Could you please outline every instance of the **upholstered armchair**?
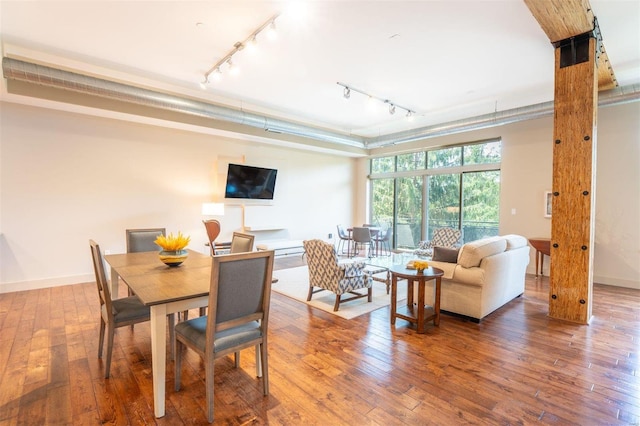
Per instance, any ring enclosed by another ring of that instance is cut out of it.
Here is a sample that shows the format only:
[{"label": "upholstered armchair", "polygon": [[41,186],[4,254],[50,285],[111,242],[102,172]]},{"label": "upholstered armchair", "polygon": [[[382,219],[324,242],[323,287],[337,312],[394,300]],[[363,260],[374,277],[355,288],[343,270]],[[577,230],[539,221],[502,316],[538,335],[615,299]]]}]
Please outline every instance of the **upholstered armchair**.
[{"label": "upholstered armchair", "polygon": [[414,252],[415,255],[422,257],[429,257],[433,255],[433,247],[442,247],[455,248],[459,247],[461,236],[461,231],[457,229],[445,227],[446,228],[438,228],[434,230],[432,240],[420,241],[418,247]]},{"label": "upholstered armchair", "polygon": [[[372,278],[364,272],[365,262],[357,261],[346,263],[339,263],[335,247],[331,244],[321,240],[316,239],[303,241],[309,270],[309,291],[307,301],[311,300],[313,294],[325,290],[331,291],[337,295],[334,306],[334,311],[338,311],[340,303],[364,297],[368,297],[368,302],[372,302]],[[353,296],[342,299],[341,295],[348,293]],[[366,292],[354,290],[366,289]]]}]

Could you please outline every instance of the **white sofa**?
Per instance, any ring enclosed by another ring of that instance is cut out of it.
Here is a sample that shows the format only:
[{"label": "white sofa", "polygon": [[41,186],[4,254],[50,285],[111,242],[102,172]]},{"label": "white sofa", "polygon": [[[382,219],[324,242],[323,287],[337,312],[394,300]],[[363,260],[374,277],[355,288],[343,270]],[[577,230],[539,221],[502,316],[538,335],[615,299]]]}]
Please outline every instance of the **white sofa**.
[{"label": "white sofa", "polygon": [[430,266],[441,268],[444,272],[441,290],[441,310],[465,316],[477,321],[524,293],[524,286],[526,269],[529,262],[529,248],[527,239],[522,236],[512,234],[503,236],[491,237],[467,243],[460,248],[457,257],[457,263],[438,261],[439,253],[434,252],[433,260],[429,261]]}]

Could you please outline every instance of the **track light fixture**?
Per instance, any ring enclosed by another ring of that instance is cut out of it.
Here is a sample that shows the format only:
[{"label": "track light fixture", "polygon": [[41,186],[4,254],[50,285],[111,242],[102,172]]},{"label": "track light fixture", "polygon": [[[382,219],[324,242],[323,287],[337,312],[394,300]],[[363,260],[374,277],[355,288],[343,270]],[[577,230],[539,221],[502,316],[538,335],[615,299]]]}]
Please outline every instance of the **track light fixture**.
[{"label": "track light fixture", "polygon": [[222,75],[222,67],[226,64],[228,71],[233,74],[238,72],[237,66],[232,61],[233,56],[240,51],[249,46],[254,46],[257,42],[257,38],[259,34],[268,28],[269,32],[270,38],[274,38],[276,29],[275,22],[279,15],[274,15],[265,22],[242,42],[236,42],[233,49],[220,60],[211,67],[204,75],[204,81],[200,84],[203,86],[209,83],[209,76],[215,72],[214,77],[215,80],[219,80]]},{"label": "track light fixture", "polygon": [[396,113],[396,107],[406,111],[406,117],[408,121],[412,121],[413,117],[414,111],[410,109],[396,104],[396,103],[386,99],[379,98],[341,82],[336,83],[344,88],[343,92],[343,96],[345,99],[349,99],[352,91],[356,92],[368,97],[369,103],[370,104],[375,100],[379,101],[385,104],[388,104],[389,112],[392,115]]}]

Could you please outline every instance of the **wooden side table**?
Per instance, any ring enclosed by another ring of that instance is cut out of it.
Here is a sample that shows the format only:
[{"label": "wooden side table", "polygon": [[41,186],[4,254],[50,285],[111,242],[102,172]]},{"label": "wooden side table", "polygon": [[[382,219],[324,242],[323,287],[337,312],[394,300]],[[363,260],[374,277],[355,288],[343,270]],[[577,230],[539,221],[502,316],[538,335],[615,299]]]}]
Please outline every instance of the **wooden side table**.
[{"label": "wooden side table", "polygon": [[536,276],[538,276],[538,268],[540,265],[540,275],[543,275],[544,255],[550,256],[550,238],[530,238],[529,242],[536,250]]},{"label": "wooden side table", "polygon": [[[425,323],[433,319],[435,327],[439,325],[440,317],[441,278],[444,273],[441,269],[430,267],[425,269],[423,273],[419,273],[415,270],[408,269],[403,265],[393,265],[389,270],[391,277],[391,305],[390,320],[392,325],[394,325],[397,317],[416,324],[417,333],[425,333]],[[407,279],[407,306],[397,307],[397,285],[398,279]],[[425,288],[426,282],[435,279],[435,287],[434,306],[425,305]],[[418,299],[415,305],[413,296],[414,284],[418,284]]]}]

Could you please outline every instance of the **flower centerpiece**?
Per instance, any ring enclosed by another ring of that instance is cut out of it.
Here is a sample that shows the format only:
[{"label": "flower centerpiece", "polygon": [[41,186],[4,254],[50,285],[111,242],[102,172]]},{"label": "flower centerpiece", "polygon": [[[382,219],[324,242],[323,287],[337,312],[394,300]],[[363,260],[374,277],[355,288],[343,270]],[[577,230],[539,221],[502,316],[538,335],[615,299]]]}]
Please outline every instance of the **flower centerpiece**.
[{"label": "flower centerpiece", "polygon": [[413,263],[414,266],[418,273],[423,273],[425,269],[429,267],[428,262],[423,260],[415,260]]},{"label": "flower centerpiece", "polygon": [[170,267],[180,266],[188,256],[188,251],[185,249],[190,241],[190,236],[185,236],[179,231],[175,237],[172,232],[168,236],[162,235],[158,236],[154,242],[163,249],[159,254],[160,260]]}]

